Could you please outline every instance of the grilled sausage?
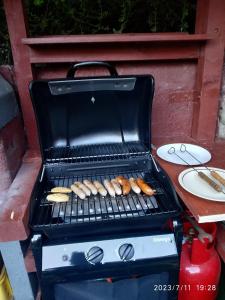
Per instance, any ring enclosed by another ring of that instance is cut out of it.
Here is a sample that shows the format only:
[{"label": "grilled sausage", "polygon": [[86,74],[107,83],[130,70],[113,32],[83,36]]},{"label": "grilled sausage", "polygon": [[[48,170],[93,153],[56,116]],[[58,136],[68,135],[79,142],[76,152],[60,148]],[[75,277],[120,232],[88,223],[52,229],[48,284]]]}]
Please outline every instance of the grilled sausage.
[{"label": "grilled sausage", "polygon": [[69,196],[66,194],[58,193],[54,193],[56,194],[50,194],[47,196],[47,200],[49,201],[58,202],[67,202],[69,200]]},{"label": "grilled sausage", "polygon": [[122,189],[123,195],[128,195],[131,189],[131,186],[128,180],[122,176],[117,176],[116,179],[118,183],[122,186]]},{"label": "grilled sausage", "polygon": [[92,183],[92,182],[88,180],[84,180],[83,182],[86,187],[87,185],[87,189],[88,187],[93,195],[97,195],[98,192],[96,188]]},{"label": "grilled sausage", "polygon": [[155,194],[156,191],[151,188],[142,178],[138,178],[136,181],[138,185],[144,194],[145,193],[147,195],[151,196]]},{"label": "grilled sausage", "polygon": [[86,195],[85,194],[77,185],[73,184],[71,186],[71,190],[81,199],[85,199]]},{"label": "grilled sausage", "polygon": [[115,190],[111,182],[107,179],[106,178],[103,182],[106,189],[110,195],[111,197],[115,197]]},{"label": "grilled sausage", "polygon": [[75,185],[84,192],[86,196],[90,196],[91,195],[91,191],[81,182],[77,181],[73,183],[75,184]]},{"label": "grilled sausage", "polygon": [[98,181],[94,181],[93,183],[96,188],[97,189],[99,194],[103,196],[106,196],[107,195],[107,191],[102,184]]},{"label": "grilled sausage", "polygon": [[121,188],[119,184],[116,180],[117,179],[112,179],[111,182],[115,191],[115,192],[117,195],[121,195],[122,193],[122,192]]},{"label": "grilled sausage", "polygon": [[122,183],[125,178],[122,176],[118,176],[115,178],[117,182],[121,185],[122,185]]},{"label": "grilled sausage", "polygon": [[129,177],[129,181],[132,189],[136,194],[140,194],[141,190],[139,186],[137,184],[135,178],[131,177],[130,179]]},{"label": "grilled sausage", "polygon": [[51,193],[64,193],[65,194],[70,193],[73,191],[69,188],[65,187],[55,187],[51,189]]}]

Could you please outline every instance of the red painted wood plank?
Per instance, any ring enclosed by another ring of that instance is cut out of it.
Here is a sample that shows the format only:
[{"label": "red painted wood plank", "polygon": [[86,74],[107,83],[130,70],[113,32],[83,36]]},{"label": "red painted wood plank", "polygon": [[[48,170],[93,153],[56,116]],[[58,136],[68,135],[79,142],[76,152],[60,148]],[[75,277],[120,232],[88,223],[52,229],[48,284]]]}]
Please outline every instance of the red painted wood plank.
[{"label": "red painted wood plank", "polygon": [[23,115],[26,132],[28,140],[29,147],[33,149],[39,149],[39,145],[37,135],[36,123],[35,122],[33,110],[30,99],[28,88],[29,83],[33,78],[32,69],[29,60],[29,52],[26,46],[22,44],[21,39],[27,37],[26,26],[24,20],[24,12],[23,8],[22,1],[12,0],[8,1],[4,0],[4,4],[7,20],[8,27],[10,38],[13,57],[14,62],[14,66],[16,81],[18,88]]},{"label": "red painted wood plank", "polygon": [[25,266],[28,273],[35,272],[36,272],[36,268],[34,259],[33,254],[31,249],[29,248],[24,258]]},{"label": "red painted wood plank", "polygon": [[29,153],[26,157],[21,166],[12,184],[4,196],[4,198],[2,194],[1,200],[0,223],[0,242],[3,242],[17,240],[23,240],[27,238],[29,234],[28,222],[29,212],[29,207],[31,194],[39,172],[41,165],[41,158],[37,156],[33,153]]},{"label": "red painted wood plank", "polygon": [[225,26],[225,0],[199,0],[198,5],[198,18],[196,22],[196,29],[197,33],[203,33],[203,32],[210,35],[214,35],[214,39],[210,41],[202,48],[198,66],[196,85],[196,88],[199,92],[199,97],[196,103],[194,113],[194,119],[192,131],[192,136],[200,141],[208,141],[213,143],[216,134],[219,104],[222,69],[224,58],[224,54],[225,38],[224,34]]},{"label": "red painted wood plank", "polygon": [[18,170],[21,164],[22,158],[24,154],[25,150],[25,138],[24,134],[22,121],[20,116],[17,116],[7,124],[0,130],[0,171],[1,177],[0,190],[0,194],[8,189]]},{"label": "red painted wood plank", "polygon": [[58,44],[71,44],[76,43],[74,44],[89,43],[122,43],[127,42],[131,43],[138,42],[168,42],[184,41],[188,42],[197,41],[202,42],[200,41],[205,41],[211,38],[209,35],[203,34],[198,34],[176,33],[144,33],[134,34],[130,33],[128,34],[107,34],[85,35],[72,35],[54,36],[31,38],[26,38],[22,39],[23,44],[35,45]]},{"label": "red painted wood plank", "polygon": [[[154,76],[156,84],[152,115],[152,135],[153,141],[159,140],[164,141],[169,140],[172,138],[179,140],[182,135],[182,140],[190,137],[192,118],[192,114],[196,91],[194,91],[196,74],[196,63],[192,61],[169,61],[165,62],[159,61],[128,61],[126,62],[114,62],[115,67],[120,75],[139,74],[151,74]],[[36,75],[38,79],[55,78],[64,78],[70,65],[71,64],[46,64],[43,68],[41,64],[36,70]],[[79,70],[76,76],[108,76],[107,70],[101,69],[91,69]]]},{"label": "red painted wood plank", "polygon": [[205,1],[198,0],[197,3],[196,12],[195,29],[195,33],[198,34],[203,34],[207,32],[207,28],[208,18],[209,8],[210,0],[203,0]]},{"label": "red painted wood plank", "polygon": [[107,45],[98,45],[94,44],[90,47],[79,45],[55,45],[42,47],[38,46],[30,48],[30,63],[55,63],[98,60],[109,61],[124,61],[169,60],[197,59],[199,56],[199,46],[196,44],[186,44],[183,42],[181,43],[167,44],[163,46],[157,45],[146,45],[148,44],[141,45],[136,43],[130,44],[124,44],[119,46],[106,44]]}]

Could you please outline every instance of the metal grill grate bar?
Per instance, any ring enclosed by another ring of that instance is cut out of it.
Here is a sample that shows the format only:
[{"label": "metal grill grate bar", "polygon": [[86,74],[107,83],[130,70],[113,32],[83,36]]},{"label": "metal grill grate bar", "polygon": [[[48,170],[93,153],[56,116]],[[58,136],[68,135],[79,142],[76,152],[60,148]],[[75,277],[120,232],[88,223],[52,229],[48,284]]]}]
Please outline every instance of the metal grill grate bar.
[{"label": "metal grill grate bar", "polygon": [[133,142],[133,143],[108,144],[94,145],[90,145],[73,147],[51,148],[45,150],[45,154],[47,158],[46,161],[49,163],[54,163],[65,162],[76,163],[98,161],[108,160],[123,159],[127,159],[138,156],[143,155],[149,154],[149,151],[145,145],[143,144]]},{"label": "metal grill grate bar", "polygon": [[[47,182],[46,189],[41,196],[40,202],[35,223],[36,226],[58,226],[64,224],[87,222],[93,222],[125,218],[133,218],[143,216],[169,213],[177,210],[176,209],[168,198],[162,187],[150,174],[132,172],[128,174],[113,174],[106,176],[101,175],[77,176],[65,177],[61,176],[57,177],[51,177]],[[59,186],[69,187],[74,181],[83,181],[84,179],[88,179],[92,181],[97,180],[101,182],[106,178],[111,179],[115,178],[118,175],[122,175],[127,178],[133,177],[135,178],[142,177],[157,191],[155,196],[150,197],[142,194],[136,194],[133,192],[126,196],[121,195],[113,198],[108,195],[104,198],[98,194],[95,196],[93,195],[83,200],[79,199],[74,193],[71,193],[69,202],[63,203],[52,203],[47,201],[46,198],[52,187]]]}]

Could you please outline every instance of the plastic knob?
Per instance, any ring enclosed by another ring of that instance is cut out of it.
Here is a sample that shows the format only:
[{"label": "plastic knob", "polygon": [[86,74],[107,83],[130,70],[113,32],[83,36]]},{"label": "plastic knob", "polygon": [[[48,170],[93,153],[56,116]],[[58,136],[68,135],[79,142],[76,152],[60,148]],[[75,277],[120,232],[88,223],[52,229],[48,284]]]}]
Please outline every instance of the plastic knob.
[{"label": "plastic knob", "polygon": [[134,255],[134,248],[132,244],[130,244],[126,243],[126,244],[121,245],[118,252],[119,252],[119,257],[120,255],[121,260],[126,261],[132,259]]},{"label": "plastic knob", "polygon": [[104,254],[103,249],[100,248],[100,247],[94,246],[96,247],[92,247],[87,253],[86,258],[89,263],[94,264],[100,263],[102,261]]}]

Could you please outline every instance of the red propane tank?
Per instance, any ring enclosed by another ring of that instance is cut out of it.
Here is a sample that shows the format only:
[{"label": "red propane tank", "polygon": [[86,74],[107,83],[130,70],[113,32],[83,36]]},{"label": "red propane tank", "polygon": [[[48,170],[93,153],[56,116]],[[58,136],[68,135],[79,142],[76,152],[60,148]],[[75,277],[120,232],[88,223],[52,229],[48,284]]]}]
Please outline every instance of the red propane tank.
[{"label": "red propane tank", "polygon": [[[214,247],[214,242],[210,243],[208,239],[203,240],[206,242],[201,242],[198,238],[194,237],[191,242],[187,241],[183,244],[182,249],[180,266],[179,287],[179,293],[178,300],[212,300],[216,299],[221,270],[221,266],[220,259]],[[209,228],[210,225],[212,230],[207,230],[204,228],[206,232],[210,233],[212,232],[215,237],[215,232],[216,224],[207,224]],[[199,226],[202,227],[200,223]],[[185,226],[184,229],[185,232]]]}]

